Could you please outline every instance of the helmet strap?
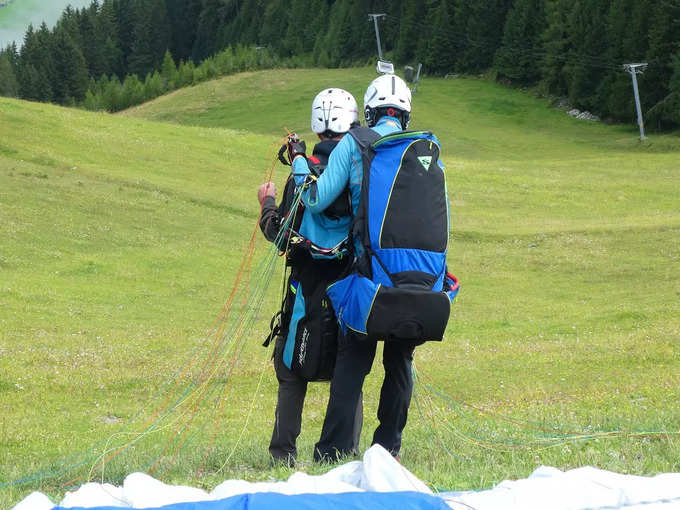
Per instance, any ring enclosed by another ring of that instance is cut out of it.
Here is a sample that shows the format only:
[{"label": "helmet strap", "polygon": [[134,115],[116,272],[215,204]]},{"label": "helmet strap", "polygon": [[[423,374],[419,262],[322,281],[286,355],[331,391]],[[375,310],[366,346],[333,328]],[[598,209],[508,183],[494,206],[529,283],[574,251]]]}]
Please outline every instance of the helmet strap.
[{"label": "helmet strap", "polygon": [[372,108],[367,106],[364,111],[365,117],[366,122],[368,127],[374,127],[377,122],[377,112],[375,108]]}]

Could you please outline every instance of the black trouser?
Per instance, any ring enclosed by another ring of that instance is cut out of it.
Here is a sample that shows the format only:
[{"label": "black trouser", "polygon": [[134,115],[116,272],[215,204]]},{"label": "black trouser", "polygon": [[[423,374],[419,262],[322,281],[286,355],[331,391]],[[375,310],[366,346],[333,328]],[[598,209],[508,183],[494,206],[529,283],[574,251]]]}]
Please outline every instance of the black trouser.
[{"label": "black trouser", "polygon": [[[316,461],[325,460],[332,461],[353,452],[353,416],[365,377],[370,371],[376,353],[377,341],[361,340],[350,335],[339,339],[338,353],[334,374],[331,383],[330,397],[321,435],[319,442],[315,446],[314,457]],[[396,456],[399,452],[401,445],[401,436],[406,423],[413,387],[413,382],[411,369],[414,349],[414,343],[393,340],[385,342],[383,356],[385,375],[381,391],[378,412],[379,425],[374,433],[372,444],[379,444]]]},{"label": "black trouser", "polygon": [[[285,338],[279,336],[276,340],[274,356],[274,365],[277,378],[279,384],[277,404],[275,414],[275,423],[269,448],[269,452],[274,459],[292,463],[297,457],[296,439],[300,435],[302,411],[308,383],[304,380],[290,371],[283,362],[282,357],[285,344]],[[363,411],[361,393],[354,403],[350,419],[351,437],[349,450],[353,452],[357,451],[363,420]]]},{"label": "black trouser", "polygon": [[285,341],[284,337],[279,336],[276,340],[274,355],[274,368],[279,385],[277,403],[275,413],[275,422],[269,449],[270,454],[274,459],[289,462],[293,461],[297,457],[296,440],[300,433],[301,427],[301,418],[307,387],[307,382],[291,372],[284,364],[282,358]]}]

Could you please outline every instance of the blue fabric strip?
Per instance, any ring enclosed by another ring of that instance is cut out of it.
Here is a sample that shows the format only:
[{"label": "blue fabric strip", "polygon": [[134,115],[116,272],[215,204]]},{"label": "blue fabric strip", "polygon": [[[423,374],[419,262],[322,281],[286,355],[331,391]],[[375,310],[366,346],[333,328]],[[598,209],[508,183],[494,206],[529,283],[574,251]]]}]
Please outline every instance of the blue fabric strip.
[{"label": "blue fabric strip", "polygon": [[[276,493],[260,493],[239,495],[220,500],[188,503],[181,503],[151,508],[146,510],[269,510],[273,508],[280,510],[395,510],[450,510],[443,499],[428,494],[416,492],[349,492],[337,494],[311,494],[287,495]],[[89,509],[90,510],[120,510],[120,507],[103,506]],[[82,507],[74,507],[69,510],[86,510]],[[56,507],[52,510],[68,510],[62,507]]]},{"label": "blue fabric strip", "polygon": [[286,367],[291,368],[297,328],[298,322],[305,314],[305,305],[304,298],[301,286],[298,284],[293,310],[286,341],[282,358]]},{"label": "blue fabric strip", "polygon": [[[395,248],[375,250],[377,255],[390,273],[394,274],[396,273],[415,270],[420,271],[427,272],[438,278],[432,290],[435,291],[441,291],[446,263],[446,254],[442,252],[433,252],[415,249]],[[384,273],[380,265],[374,260],[372,264],[374,282],[389,286],[392,286],[389,279]]]}]

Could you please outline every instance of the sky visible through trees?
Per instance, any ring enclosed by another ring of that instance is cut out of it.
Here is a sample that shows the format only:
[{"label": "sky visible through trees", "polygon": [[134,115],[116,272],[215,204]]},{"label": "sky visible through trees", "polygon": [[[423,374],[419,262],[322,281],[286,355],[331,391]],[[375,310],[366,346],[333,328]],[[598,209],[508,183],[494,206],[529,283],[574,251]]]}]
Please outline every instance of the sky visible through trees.
[{"label": "sky visible through trees", "polygon": [[0,9],[0,47],[4,47],[13,42],[21,45],[26,31],[29,25],[39,26],[44,20],[51,29],[54,25],[65,8],[70,5],[76,9],[90,5],[91,0],[15,0],[11,3]]}]

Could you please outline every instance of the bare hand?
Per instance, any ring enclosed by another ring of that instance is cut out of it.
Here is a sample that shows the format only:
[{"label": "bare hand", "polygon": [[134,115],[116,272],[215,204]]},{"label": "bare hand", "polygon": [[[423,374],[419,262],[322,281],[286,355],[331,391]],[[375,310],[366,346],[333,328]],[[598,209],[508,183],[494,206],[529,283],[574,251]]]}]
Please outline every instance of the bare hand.
[{"label": "bare hand", "polygon": [[258,192],[258,200],[261,207],[264,203],[265,197],[270,196],[275,199],[277,195],[276,187],[274,183],[270,181],[263,184],[259,187]]}]

